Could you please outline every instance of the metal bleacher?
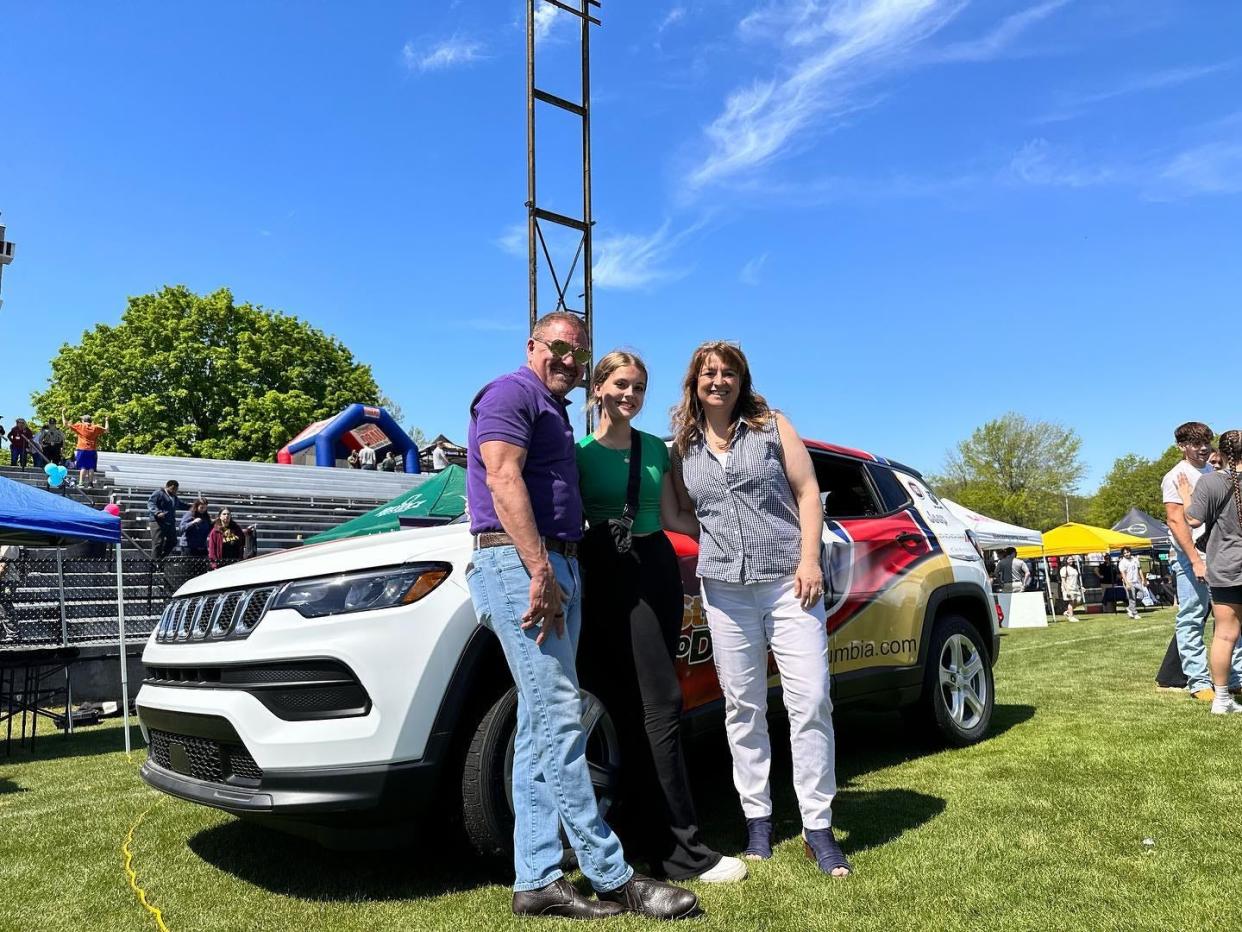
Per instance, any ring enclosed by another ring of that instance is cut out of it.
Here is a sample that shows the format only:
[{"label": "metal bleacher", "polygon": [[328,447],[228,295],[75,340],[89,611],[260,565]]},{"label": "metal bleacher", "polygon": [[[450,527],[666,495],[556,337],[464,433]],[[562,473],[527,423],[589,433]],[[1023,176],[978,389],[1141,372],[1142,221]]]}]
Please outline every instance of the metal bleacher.
[{"label": "metal bleacher", "polygon": [[[124,601],[126,605],[126,634],[132,648],[139,647],[158,619],[167,595],[177,585],[166,565],[149,560],[151,533],[146,511],[148,496],[171,479],[179,481],[179,496],[188,503],[200,495],[207,499],[213,516],[228,505],[237,523],[256,526],[256,540],[259,553],[291,548],[311,536],[357,516],[427,480],[425,475],[101,452],[95,489],[77,489],[73,470],[62,494],[101,509],[115,492],[122,512]],[[19,565],[13,566],[0,590],[0,651],[73,646],[101,646],[118,642],[115,552],[100,545],[93,550],[70,547],[58,556],[55,548],[25,548]],[[0,466],[0,476],[39,487],[47,487],[42,470]],[[60,585],[64,584],[64,615],[62,621]]]}]

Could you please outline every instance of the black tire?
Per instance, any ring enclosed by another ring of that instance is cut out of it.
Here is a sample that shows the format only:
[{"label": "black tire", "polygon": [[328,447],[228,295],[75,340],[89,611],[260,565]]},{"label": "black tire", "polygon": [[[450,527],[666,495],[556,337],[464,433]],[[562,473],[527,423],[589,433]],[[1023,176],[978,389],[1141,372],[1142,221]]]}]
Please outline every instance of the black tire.
[{"label": "black tire", "polygon": [[[983,739],[989,728],[994,706],[994,680],[990,653],[979,631],[961,616],[947,614],[938,618],[933,629],[925,666],[923,690],[917,707],[912,711],[929,733],[943,743],[956,747],[966,747]],[[963,660],[960,673],[954,661],[955,651]],[[979,659],[978,667],[973,662],[973,657]]]},{"label": "black tire", "polygon": [[[461,784],[463,825],[472,844],[483,856],[506,857],[512,856],[514,819],[511,795],[511,777],[516,720],[517,694],[515,686],[497,700],[479,722],[465,756]],[[605,706],[592,694],[583,690],[584,722],[588,727],[587,755],[602,815],[606,818],[616,798],[620,760],[619,744],[615,728]]]}]

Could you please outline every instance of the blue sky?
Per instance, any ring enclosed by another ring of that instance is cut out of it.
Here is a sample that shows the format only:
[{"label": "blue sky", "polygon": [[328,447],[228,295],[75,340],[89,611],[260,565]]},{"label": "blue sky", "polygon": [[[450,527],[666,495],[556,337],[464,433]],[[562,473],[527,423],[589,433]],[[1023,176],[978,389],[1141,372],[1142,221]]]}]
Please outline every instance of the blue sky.
[{"label": "blue sky", "polygon": [[[644,427],[662,433],[690,350],[704,338],[740,339],[762,390],[808,436],[867,448],[934,472],[951,445],[1006,409],[1067,424],[1083,436],[1089,491],[1123,452],[1159,453],[1177,423],[1195,417],[1221,429],[1241,422],[1231,367],[1242,325],[1242,6],[1229,0],[1184,4],[1146,0],[851,0],[667,0],[612,3],[593,35],[596,348],[637,347],[653,369]],[[525,242],[524,2],[442,3],[13,4],[0,22],[0,207],[18,255],[3,277],[1,414],[22,415],[58,347],[98,321],[116,322],[127,298],[176,282],[294,313],[342,339],[424,431],[464,438],[469,397],[488,376],[520,363],[526,313]],[[575,210],[573,121],[541,112],[541,188],[551,209]],[[540,14],[540,84],[571,97],[577,46],[568,16]]]}]

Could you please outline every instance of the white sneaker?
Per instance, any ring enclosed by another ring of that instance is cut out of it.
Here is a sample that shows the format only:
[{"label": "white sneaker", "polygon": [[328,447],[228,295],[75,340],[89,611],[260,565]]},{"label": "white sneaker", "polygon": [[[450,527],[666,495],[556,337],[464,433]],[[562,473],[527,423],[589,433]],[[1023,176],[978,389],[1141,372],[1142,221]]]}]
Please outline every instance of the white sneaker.
[{"label": "white sneaker", "polygon": [[1230,698],[1223,702],[1218,699],[1214,699],[1210,710],[1212,714],[1224,715],[1242,713],[1242,705],[1239,705],[1234,699]]},{"label": "white sneaker", "polygon": [[[715,866],[692,879],[707,883],[729,883],[741,881],[748,876],[748,870],[744,861],[739,858],[723,855]],[[1238,707],[1241,712],[1242,707]]]}]

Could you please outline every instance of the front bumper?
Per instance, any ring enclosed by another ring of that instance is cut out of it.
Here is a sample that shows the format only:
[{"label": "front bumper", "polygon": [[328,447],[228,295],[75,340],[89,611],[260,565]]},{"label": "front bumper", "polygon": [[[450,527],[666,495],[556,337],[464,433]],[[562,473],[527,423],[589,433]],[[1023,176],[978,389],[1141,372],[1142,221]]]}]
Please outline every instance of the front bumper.
[{"label": "front bumper", "polygon": [[227,762],[235,750],[249,757],[240,738],[227,720],[214,716],[179,713],[145,707],[142,711],[144,725],[149,731],[161,733],[178,750],[157,760],[154,752],[141,767],[141,778],[154,788],[189,801],[218,808],[239,816],[265,816],[313,819],[366,811],[388,818],[419,815],[427,801],[434,798],[440,770],[437,761],[427,760],[305,769],[249,770],[241,778],[230,773],[227,763],[218,768],[214,779],[202,779],[202,760],[192,760],[183,747],[195,744],[193,756],[200,757],[211,747]]}]

